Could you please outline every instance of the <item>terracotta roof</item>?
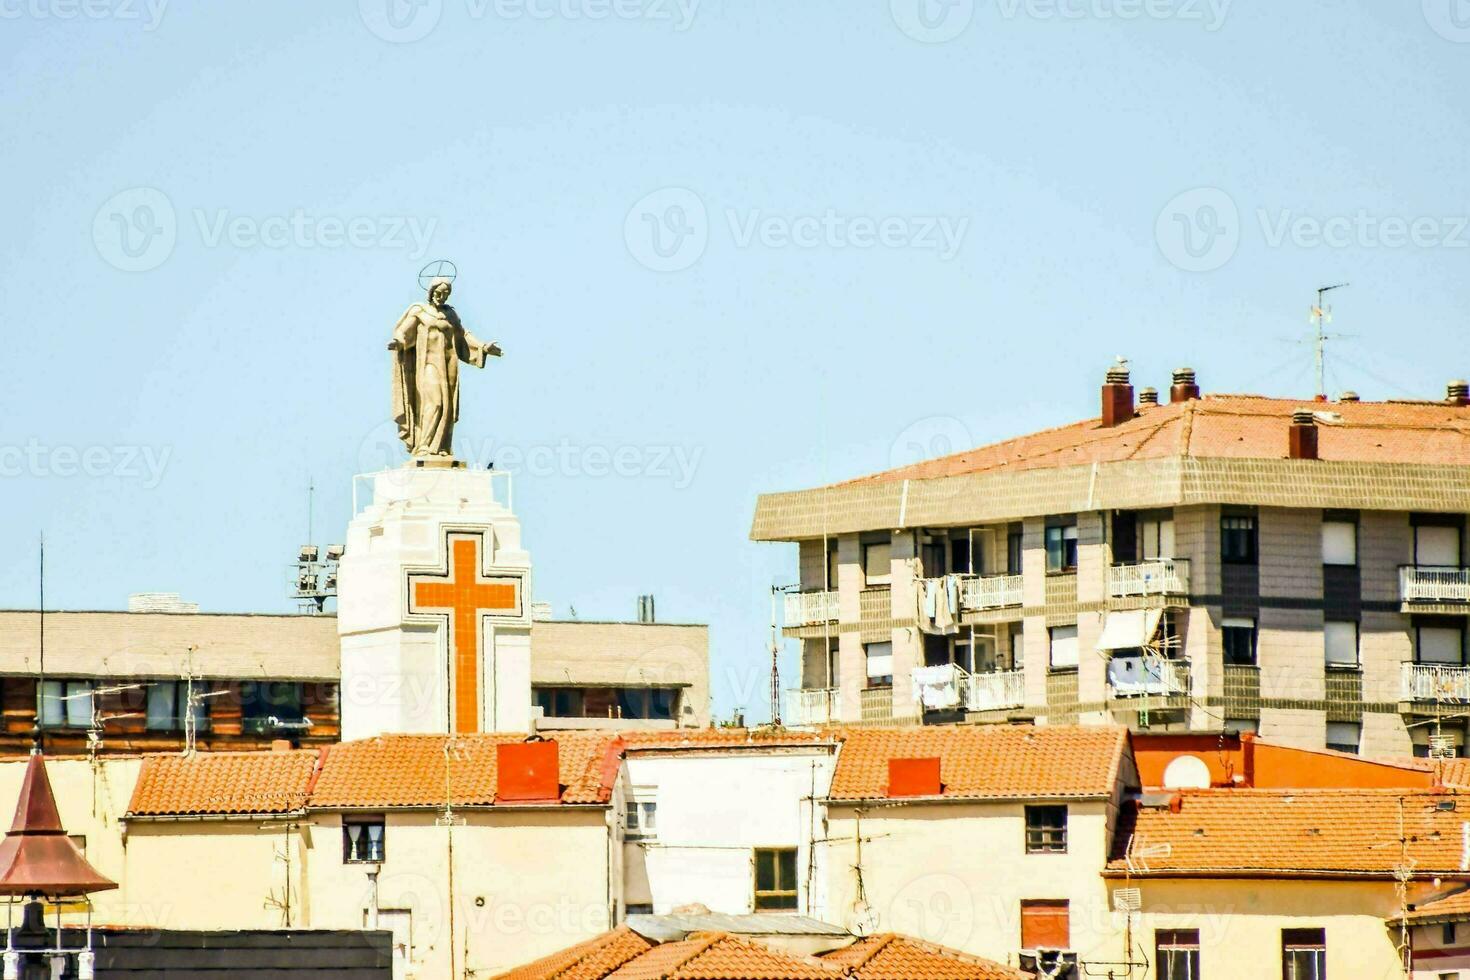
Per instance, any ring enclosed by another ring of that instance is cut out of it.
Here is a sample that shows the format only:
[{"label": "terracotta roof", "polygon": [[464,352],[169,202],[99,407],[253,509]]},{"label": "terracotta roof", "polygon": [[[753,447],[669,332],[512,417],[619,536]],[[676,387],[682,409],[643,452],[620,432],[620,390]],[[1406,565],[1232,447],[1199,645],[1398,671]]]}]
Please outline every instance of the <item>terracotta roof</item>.
[{"label": "terracotta roof", "polygon": [[188,757],[173,755],[153,755],[144,758],[129,808],[130,815],[207,815],[288,813],[303,809],[320,755],[316,750],[288,751],[228,752],[203,753]]},{"label": "terracotta roof", "polygon": [[1133,420],[1105,429],[1097,417],[848,481],[855,483],[943,477],[1005,469],[1022,470],[1176,456],[1243,458],[1286,458],[1288,431],[1293,411],[1310,409],[1318,413],[1319,457],[1325,460],[1470,465],[1470,410],[1438,402],[1328,402],[1222,394],[1189,401],[1144,408]]},{"label": "terracotta roof", "polygon": [[820,955],[824,961],[844,967],[855,980],[1029,980],[1031,975],[988,960],[920,940],[892,933],[867,936],[849,946]]},{"label": "terracotta roof", "polygon": [[815,957],[788,953],[753,939],[716,931],[695,933],[681,940],[655,944],[624,927],[500,975],[496,980],[744,980],[1023,980],[1027,975],[993,962],[893,933],[869,937],[847,947]]},{"label": "terracotta roof", "polygon": [[888,763],[890,759],[939,757],[942,798],[998,799],[1107,796],[1114,792],[1128,743],[1127,730],[1121,726],[1081,726],[979,725],[843,729],[830,795],[833,800],[881,799],[887,795]]},{"label": "terracotta roof", "polygon": [[630,960],[652,949],[654,943],[623,926],[500,975],[502,980],[600,980]]},{"label": "terracotta roof", "polygon": [[[446,796],[446,764],[453,805],[492,805],[497,794],[496,744],[526,740],[524,734],[464,734],[451,739],[441,735],[388,735],[330,746],[310,802],[313,808],[363,808],[443,806]],[[599,732],[559,732],[550,740],[557,742],[562,804],[605,804],[610,798],[620,743],[615,733]]]},{"label": "terracotta roof", "polygon": [[1168,807],[1126,807],[1119,822],[1108,872],[1121,873],[1129,868],[1127,856],[1131,839],[1133,876],[1270,876],[1275,875],[1388,877],[1408,859],[1417,876],[1470,876],[1470,854],[1466,851],[1464,826],[1470,817],[1470,796],[1404,789],[1353,790],[1349,789],[1275,790],[1183,790]]},{"label": "terracotta roof", "polygon": [[1392,922],[1405,921],[1411,924],[1422,925],[1470,920],[1470,888],[1463,888],[1433,900],[1420,903],[1401,920],[1395,918]]}]

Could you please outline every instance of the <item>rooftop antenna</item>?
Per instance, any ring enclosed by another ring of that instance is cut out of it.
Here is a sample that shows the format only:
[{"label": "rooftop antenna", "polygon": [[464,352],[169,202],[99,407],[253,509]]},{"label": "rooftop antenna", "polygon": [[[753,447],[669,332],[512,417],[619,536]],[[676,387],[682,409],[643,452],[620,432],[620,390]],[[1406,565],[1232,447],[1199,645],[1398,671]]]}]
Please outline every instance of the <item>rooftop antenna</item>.
[{"label": "rooftop antenna", "polygon": [[44,587],[44,531],[39,537],[38,598],[39,618],[39,679],[37,687],[37,696],[36,713],[33,735],[32,754],[40,754],[42,747],[42,724],[45,694],[45,610]]},{"label": "rooftop antenna", "polygon": [[770,642],[771,664],[770,687],[770,710],[771,724],[778,727],[781,725],[779,667],[778,661],[779,651],[778,631],[776,618],[777,612],[777,596],[781,589],[772,585],[770,604]]},{"label": "rooftop antenna", "polygon": [[1313,339],[1315,347],[1315,361],[1316,395],[1318,400],[1326,400],[1325,375],[1325,349],[1327,340],[1336,339],[1342,335],[1330,335],[1325,332],[1326,324],[1332,321],[1332,308],[1325,303],[1325,296],[1328,292],[1347,287],[1351,283],[1344,282],[1337,284],[1319,287],[1317,291],[1317,301],[1311,312],[1311,321],[1315,327],[1315,335]]}]

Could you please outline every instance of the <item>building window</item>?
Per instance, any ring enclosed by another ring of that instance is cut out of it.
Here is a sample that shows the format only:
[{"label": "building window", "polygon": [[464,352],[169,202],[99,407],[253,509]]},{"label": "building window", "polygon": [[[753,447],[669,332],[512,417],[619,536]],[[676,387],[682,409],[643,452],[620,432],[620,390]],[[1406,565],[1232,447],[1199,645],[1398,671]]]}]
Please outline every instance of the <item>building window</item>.
[{"label": "building window", "polygon": [[1463,629],[1457,626],[1425,625],[1420,624],[1415,626],[1415,662],[1422,664],[1460,665],[1464,662],[1463,649],[1464,636]]},{"label": "building window", "polygon": [[1222,561],[1234,563],[1255,563],[1257,559],[1257,524],[1255,516],[1243,515],[1223,515],[1221,521],[1221,553]]},{"label": "building window", "polygon": [[1024,631],[1018,624],[1010,632],[1009,637],[1011,661],[1010,670],[1018,670],[1023,669],[1025,661],[1024,652]]},{"label": "building window", "polygon": [[1329,621],[1324,622],[1324,645],[1326,666],[1330,668],[1355,669],[1360,666],[1359,649],[1359,630],[1357,621]]},{"label": "building window", "polygon": [[1076,570],[1078,557],[1078,530],[1075,520],[1065,523],[1049,523],[1045,530],[1045,544],[1048,572],[1070,572]]},{"label": "building window", "polygon": [[354,817],[344,818],[343,827],[343,863],[382,863],[385,858],[385,818],[380,815],[367,817]]},{"label": "building window", "polygon": [[1158,980],[1200,980],[1199,930],[1156,930],[1156,956]]},{"label": "building window", "polygon": [[650,903],[628,903],[625,908],[625,915],[629,916],[636,915],[652,915],[654,906]]},{"label": "building window", "polygon": [[[160,681],[149,682],[147,691],[146,726],[149,731],[176,732],[185,730],[185,719],[189,706],[190,683],[186,681]],[[195,731],[206,731],[209,726],[209,715],[206,701],[200,700],[192,706]]]},{"label": "building window", "polygon": [[840,669],[840,645],[837,638],[830,638],[827,642],[826,659],[826,681],[824,686],[830,689],[835,689],[839,687]]},{"label": "building window", "polygon": [[1254,666],[1257,662],[1257,628],[1254,619],[1226,618],[1222,622],[1222,639],[1225,665]]},{"label": "building window", "polygon": [[759,911],[789,911],[798,909],[797,882],[797,852],[795,848],[775,848],[771,849],[756,849],[754,853],[755,873],[754,910]]},{"label": "building window", "polygon": [[1067,823],[1068,811],[1066,805],[1027,805],[1025,809],[1025,837],[1026,853],[1065,853],[1067,849]]},{"label": "building window", "polygon": [[1282,980],[1326,980],[1326,958],[1325,929],[1282,929]]},{"label": "building window", "polygon": [[1326,723],[1326,748],[1333,750],[1348,753],[1356,754],[1360,751],[1361,733],[1361,724],[1354,722],[1330,722]]},{"label": "building window", "polygon": [[298,683],[275,681],[242,683],[241,702],[243,730],[249,734],[267,734],[280,730],[289,730],[303,728],[307,726],[302,704],[302,685]]},{"label": "building window", "polygon": [[1259,732],[1259,720],[1251,718],[1226,718],[1223,723],[1223,727],[1226,732],[1235,734]]},{"label": "building window", "polygon": [[864,644],[864,650],[866,663],[867,683],[868,688],[883,687],[891,687],[893,683],[893,646],[891,640]]},{"label": "building window", "polygon": [[46,680],[41,686],[41,698],[40,725],[46,728],[89,728],[92,722],[93,708],[93,682],[89,680]]},{"label": "building window", "polygon": [[1322,527],[1322,560],[1325,565],[1337,565],[1352,566],[1357,564],[1357,524],[1351,521],[1341,520],[1324,520]]},{"label": "building window", "polygon": [[625,811],[625,839],[630,840],[655,840],[657,835],[657,812],[656,801],[650,796],[636,796],[627,801]]},{"label": "building window", "polygon": [[1457,937],[1457,924],[1453,922],[1449,922],[1442,925],[1442,932],[1441,941],[1443,945],[1448,946],[1454,945]]},{"label": "building window", "polygon": [[861,550],[864,575],[868,585],[886,584],[891,581],[891,542],[883,541],[863,544]]},{"label": "building window", "polygon": [[1079,662],[1077,632],[1076,625],[1051,627],[1049,631],[1050,665],[1052,670],[1076,670]]},{"label": "building window", "polygon": [[623,718],[647,720],[673,720],[677,715],[679,688],[609,687],[534,687],[532,691],[534,703],[541,708],[544,718]]},{"label": "building window", "polygon": [[946,551],[946,543],[941,540],[923,544],[920,549],[921,565],[923,577],[928,578],[943,576],[947,572]]},{"label": "building window", "polygon": [[1426,524],[1416,524],[1414,531],[1414,562],[1417,567],[1460,567],[1462,555],[1462,528],[1457,526]]},{"label": "building window", "polygon": [[677,688],[638,688],[631,687],[617,689],[615,696],[615,706],[619,717],[633,719],[656,720],[673,720],[676,716]]},{"label": "building window", "polygon": [[1012,525],[1008,528],[1007,537],[1007,572],[1011,574],[1020,574],[1022,570],[1023,536],[1023,528],[1018,525]]},{"label": "building window", "polygon": [[1172,517],[1150,517],[1139,520],[1137,527],[1137,547],[1135,552],[1141,560],[1148,561],[1175,557],[1175,526]]}]

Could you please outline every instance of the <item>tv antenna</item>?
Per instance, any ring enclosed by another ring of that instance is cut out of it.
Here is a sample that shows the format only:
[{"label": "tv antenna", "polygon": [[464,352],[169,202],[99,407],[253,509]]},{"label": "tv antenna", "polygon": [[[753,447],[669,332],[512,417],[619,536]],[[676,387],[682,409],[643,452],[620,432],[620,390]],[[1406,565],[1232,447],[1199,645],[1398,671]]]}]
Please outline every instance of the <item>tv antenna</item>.
[{"label": "tv antenna", "polygon": [[1339,339],[1345,335],[1327,334],[1324,327],[1332,321],[1332,307],[1326,304],[1325,299],[1326,293],[1346,287],[1351,283],[1344,282],[1317,288],[1317,303],[1312,307],[1310,319],[1316,329],[1313,339],[1315,350],[1315,363],[1316,393],[1318,400],[1326,400],[1325,371],[1325,354],[1326,342],[1330,339]]}]

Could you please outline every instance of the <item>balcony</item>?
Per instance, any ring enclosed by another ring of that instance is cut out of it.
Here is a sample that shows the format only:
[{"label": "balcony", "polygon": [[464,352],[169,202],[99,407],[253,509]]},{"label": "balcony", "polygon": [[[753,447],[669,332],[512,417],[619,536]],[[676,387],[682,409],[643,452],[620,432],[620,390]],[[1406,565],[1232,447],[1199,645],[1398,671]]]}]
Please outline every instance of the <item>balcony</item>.
[{"label": "balcony", "polygon": [[839,701],[839,692],[835,687],[826,689],[795,689],[786,691],[786,698],[784,723],[789,726],[808,726],[829,724],[838,721]]},{"label": "balcony", "polygon": [[1167,697],[1187,694],[1190,688],[1189,675],[1189,662],[1181,660],[1169,660],[1156,657],[1112,657],[1108,663],[1108,685],[1113,698],[1148,696],[1158,696]]},{"label": "balcony", "polygon": [[808,626],[837,621],[839,604],[837,591],[787,593],[784,599],[784,623],[787,628]]},{"label": "balcony", "polygon": [[960,602],[962,611],[974,611],[1021,606],[1023,601],[1022,575],[1018,574],[998,574],[1000,575],[967,576],[962,579]]},{"label": "balcony", "polygon": [[1470,704],[1470,667],[1445,665],[1404,663],[1402,667],[1401,699],[1407,702],[1435,702],[1455,704]]},{"label": "balcony", "polygon": [[1181,596],[1187,596],[1189,591],[1188,560],[1159,558],[1140,562],[1114,565],[1109,568],[1107,577],[1108,595],[1113,598]]},{"label": "balcony", "polygon": [[1404,604],[1470,604],[1470,568],[1451,566],[1401,566],[1400,571],[1401,599]]},{"label": "balcony", "polygon": [[960,709],[971,712],[1017,708],[1023,706],[1025,696],[1023,672],[1019,670],[970,674],[955,663],[914,669],[911,676],[916,699],[925,711],[946,711]]}]

